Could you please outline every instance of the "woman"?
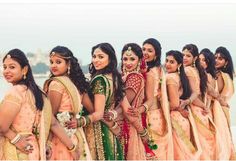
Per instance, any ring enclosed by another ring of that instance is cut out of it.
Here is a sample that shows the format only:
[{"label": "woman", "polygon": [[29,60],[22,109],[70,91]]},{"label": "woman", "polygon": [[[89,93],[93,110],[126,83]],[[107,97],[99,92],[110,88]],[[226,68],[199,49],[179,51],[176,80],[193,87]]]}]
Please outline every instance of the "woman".
[{"label": "woman", "polygon": [[172,133],[173,137],[174,149],[174,160],[194,160],[198,159],[201,151],[195,123],[191,113],[185,106],[180,106],[180,99],[185,100],[189,98],[191,94],[191,91],[188,79],[185,73],[183,65],[183,57],[181,52],[173,50],[166,53],[166,61],[165,65],[167,73],[166,78],[167,91],[170,108],[172,128],[173,129]]},{"label": "woman", "polygon": [[169,160],[173,159],[173,150],[172,133],[171,128],[170,115],[168,106],[168,102],[166,90],[165,78],[165,74],[161,66],[161,44],[155,39],[151,38],[144,41],[143,46],[143,54],[148,67],[147,69],[145,87],[145,101],[142,107],[143,108],[142,112],[146,111],[146,122],[147,128],[151,138],[154,142],[154,143],[158,145],[158,149],[153,150],[157,157],[161,160]]},{"label": "woman", "polygon": [[224,47],[218,47],[216,50],[215,54],[215,58],[216,64],[215,66],[217,71],[217,80],[218,90],[222,99],[221,104],[224,113],[227,120],[227,126],[223,129],[223,125],[222,128],[219,127],[220,132],[223,137],[224,135],[223,139],[225,139],[224,143],[225,147],[224,150],[224,154],[225,154],[223,159],[235,159],[235,152],[231,135],[228,134],[228,130],[224,129],[228,127],[230,133],[230,120],[229,107],[228,103],[230,98],[231,98],[234,93],[234,87],[233,83],[234,71],[232,59],[229,51]]},{"label": "woman", "polygon": [[201,145],[202,149],[202,153],[200,157],[200,159],[214,160],[216,159],[216,139],[215,134],[216,132],[215,125],[212,120],[209,114],[209,110],[207,109],[205,104],[206,100],[207,78],[205,71],[203,69],[200,64],[198,56],[198,49],[196,45],[192,44],[188,44],[183,47],[182,53],[183,51],[183,62],[185,69],[186,74],[189,80],[192,93],[189,99],[187,100],[183,100],[181,104],[184,106],[186,105],[190,105],[190,108],[197,126],[199,138]]},{"label": "woman", "polygon": [[[124,91],[122,79],[117,69],[117,61],[115,51],[112,46],[108,43],[100,43],[92,48],[92,62],[90,65],[89,71],[91,75],[91,89],[93,94],[92,98],[94,106],[94,112],[86,116],[88,119],[90,124],[86,129],[86,135],[89,145],[93,159],[98,160],[122,160],[124,159],[122,147],[116,135],[120,134],[120,128],[117,122],[112,120],[110,121],[106,121],[103,119],[104,113],[109,111],[113,111],[116,105],[123,99],[124,95]],[[86,124],[83,119],[78,119],[79,126]]]},{"label": "woman", "polygon": [[[129,43],[124,46],[122,50],[122,63],[121,67],[122,67],[123,80],[125,84],[125,88],[126,96],[129,102],[132,107],[137,109],[142,105],[144,97],[144,78],[142,74],[141,73],[140,67],[142,62],[143,55],[142,53],[142,49],[137,44],[133,43]],[[125,117],[122,124],[122,139],[124,142],[124,151],[125,159],[128,160],[146,160],[145,151],[143,143],[141,137],[145,137],[147,134],[146,130],[142,127],[142,122],[140,113],[138,116],[135,120],[125,113],[130,109],[124,108],[123,109],[125,116]]]},{"label": "woman", "polygon": [[[77,128],[71,128],[67,126],[66,122],[75,119],[81,115],[82,108],[81,104],[91,106],[91,102],[89,102],[88,96],[86,92],[89,87],[88,81],[87,82],[78,62],[77,58],[74,57],[72,52],[66,47],[60,46],[55,46],[50,53],[50,67],[51,75],[50,79],[45,82],[44,89],[48,96],[50,100],[52,107],[52,111],[61,125],[63,126],[71,140],[79,147],[80,156],[79,160],[91,160],[91,156],[89,151],[87,142],[84,133],[83,129],[81,127]],[[72,160],[73,158],[71,154],[67,149],[67,148],[60,140],[57,136],[51,136],[50,139],[52,143],[52,153],[51,160]]]},{"label": "woman", "polygon": [[210,114],[211,116],[212,114],[212,104],[214,97],[215,99],[219,98],[219,94],[216,90],[216,74],[215,63],[214,54],[208,49],[206,48],[202,50],[201,51],[199,55],[199,60],[201,65],[205,71],[207,75],[207,93],[206,106],[208,110],[209,108]]},{"label": "woman", "polygon": [[46,160],[46,140],[50,129],[54,134],[58,136],[71,152],[74,159],[78,159],[79,155],[76,146],[70,140],[66,135],[60,125],[56,122],[54,117],[52,117],[50,104],[43,93],[36,84],[34,80],[30,65],[25,55],[21,50],[17,49],[13,49],[7,53],[7,54],[3,59],[3,74],[6,80],[13,85],[12,89],[8,91],[3,100],[0,106],[0,138],[1,142],[0,147],[0,160]]}]

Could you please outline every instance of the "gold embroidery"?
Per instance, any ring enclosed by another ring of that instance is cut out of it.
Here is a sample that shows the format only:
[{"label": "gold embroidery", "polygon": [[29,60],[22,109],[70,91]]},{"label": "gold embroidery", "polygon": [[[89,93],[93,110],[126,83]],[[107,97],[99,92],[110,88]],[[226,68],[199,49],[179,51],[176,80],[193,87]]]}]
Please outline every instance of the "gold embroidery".
[{"label": "gold embroidery", "polygon": [[181,127],[176,120],[172,119],[172,121],[171,119],[172,125],[176,133],[186,145],[191,151],[192,153],[196,152],[196,148],[194,146],[191,142],[186,135],[184,131]]},{"label": "gold embroidery", "polygon": [[94,85],[93,93],[96,94],[105,94],[105,90],[103,85],[102,84],[101,80],[97,80]]},{"label": "gold embroidery", "polygon": [[105,160],[105,153],[104,155],[103,141],[102,136],[101,123],[99,122],[95,123],[94,124],[94,133],[95,131],[94,135],[95,137],[95,141],[97,152],[97,158],[95,159],[100,160]]},{"label": "gold embroidery", "polygon": [[13,103],[19,106],[20,106],[21,102],[21,99],[16,96],[9,94],[11,95],[6,95],[3,101],[5,101]]},{"label": "gold embroidery", "polygon": [[[201,120],[194,112],[192,113],[194,120],[195,118],[196,124],[197,122],[199,126],[200,125],[205,129],[211,133],[209,134],[215,135],[215,129],[211,128],[209,129]],[[209,119],[208,120],[209,122]]]}]

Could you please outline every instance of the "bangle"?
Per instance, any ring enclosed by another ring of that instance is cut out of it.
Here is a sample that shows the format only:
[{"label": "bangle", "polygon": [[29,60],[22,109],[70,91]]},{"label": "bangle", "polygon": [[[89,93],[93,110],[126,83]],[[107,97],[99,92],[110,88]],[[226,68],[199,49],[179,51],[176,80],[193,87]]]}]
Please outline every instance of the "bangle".
[{"label": "bangle", "polygon": [[141,105],[144,106],[145,110],[144,112],[147,112],[148,110],[148,105],[144,103]]},{"label": "bangle", "polygon": [[91,122],[91,121],[88,115],[85,116],[86,124],[85,126],[88,126]]},{"label": "bangle", "polygon": [[191,98],[189,98],[189,104],[193,103],[192,102]]},{"label": "bangle", "polygon": [[17,134],[10,142],[11,144],[15,144],[21,139],[21,135],[19,134]]},{"label": "bangle", "polygon": [[74,152],[76,149],[76,145],[74,143],[73,146],[71,149],[67,148],[69,152]]},{"label": "bangle", "polygon": [[117,122],[114,122],[114,125],[110,128],[112,129],[116,129],[118,126]]},{"label": "bangle", "polygon": [[86,126],[86,119],[83,115],[81,118],[83,120],[83,124],[81,125],[82,127]]},{"label": "bangle", "polygon": [[47,145],[51,148],[52,148],[52,144],[53,145],[51,141],[47,141]]},{"label": "bangle", "polygon": [[147,135],[148,133],[147,129],[145,128],[141,133],[137,133],[141,136],[139,137],[143,137]]},{"label": "bangle", "polygon": [[113,119],[114,121],[117,117],[118,116],[117,111],[113,110],[109,110],[109,113],[110,111],[113,115]]}]

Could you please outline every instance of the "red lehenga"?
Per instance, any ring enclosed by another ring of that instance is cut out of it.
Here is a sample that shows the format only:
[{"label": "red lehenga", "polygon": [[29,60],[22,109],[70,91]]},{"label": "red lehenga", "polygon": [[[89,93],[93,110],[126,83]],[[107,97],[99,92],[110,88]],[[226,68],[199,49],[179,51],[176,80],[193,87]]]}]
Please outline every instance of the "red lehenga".
[{"label": "red lehenga", "polygon": [[[124,118],[122,122],[122,139],[124,143],[124,149],[125,159],[128,160],[146,160],[145,151],[145,149],[142,141],[137,131],[130,121],[126,118]],[[130,89],[134,91],[136,95],[132,102],[130,103],[133,108],[137,108],[140,107],[143,102],[144,96],[144,79],[141,73],[133,72],[123,77],[123,79],[125,83],[125,89]],[[142,124],[141,117],[141,115],[138,119],[140,123],[140,125]]]}]

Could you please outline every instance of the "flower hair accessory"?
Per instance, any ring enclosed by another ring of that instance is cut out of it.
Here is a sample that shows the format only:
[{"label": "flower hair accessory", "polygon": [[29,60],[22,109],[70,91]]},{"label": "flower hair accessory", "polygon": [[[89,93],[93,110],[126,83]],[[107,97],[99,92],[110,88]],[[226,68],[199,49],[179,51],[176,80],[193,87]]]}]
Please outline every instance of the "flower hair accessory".
[{"label": "flower hair accessory", "polygon": [[7,58],[11,58],[11,55],[9,54],[5,57]]}]

